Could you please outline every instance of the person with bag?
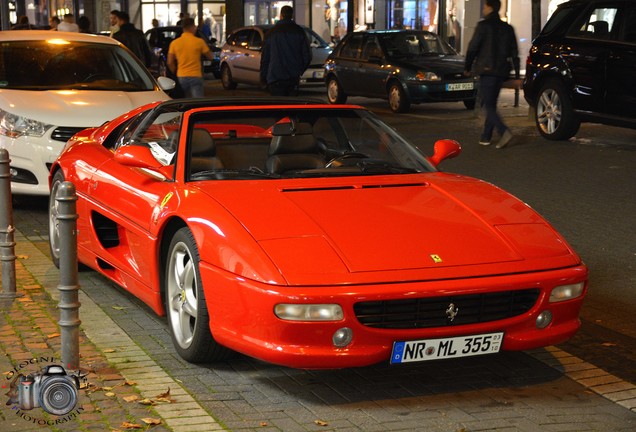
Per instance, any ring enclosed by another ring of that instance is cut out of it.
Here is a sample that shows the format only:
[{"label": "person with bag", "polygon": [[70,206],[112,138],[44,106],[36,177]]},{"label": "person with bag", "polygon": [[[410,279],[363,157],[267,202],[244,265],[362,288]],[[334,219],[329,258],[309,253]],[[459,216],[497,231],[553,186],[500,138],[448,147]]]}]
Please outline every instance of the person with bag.
[{"label": "person with bag", "polygon": [[504,123],[497,111],[497,102],[504,81],[508,79],[512,68],[514,69],[515,79],[519,79],[520,71],[520,64],[516,37],[513,27],[500,19],[499,12],[501,5],[500,0],[485,0],[483,8],[483,19],[478,23],[467,50],[464,75],[480,75],[479,86],[481,105],[485,111],[486,116],[483,130],[479,141],[480,145],[490,145],[495,129],[501,137],[495,147],[502,148],[509,144],[513,137],[511,131]]}]

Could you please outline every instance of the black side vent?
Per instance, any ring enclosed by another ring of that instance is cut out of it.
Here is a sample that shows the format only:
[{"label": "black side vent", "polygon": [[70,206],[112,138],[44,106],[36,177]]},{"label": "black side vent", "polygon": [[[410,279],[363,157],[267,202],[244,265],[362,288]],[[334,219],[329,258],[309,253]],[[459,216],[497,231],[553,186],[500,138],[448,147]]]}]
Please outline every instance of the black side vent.
[{"label": "black side vent", "polygon": [[117,225],[116,223],[104,216],[94,211],[91,215],[92,223],[96,232],[96,235],[102,246],[107,249],[119,246],[120,242]]}]

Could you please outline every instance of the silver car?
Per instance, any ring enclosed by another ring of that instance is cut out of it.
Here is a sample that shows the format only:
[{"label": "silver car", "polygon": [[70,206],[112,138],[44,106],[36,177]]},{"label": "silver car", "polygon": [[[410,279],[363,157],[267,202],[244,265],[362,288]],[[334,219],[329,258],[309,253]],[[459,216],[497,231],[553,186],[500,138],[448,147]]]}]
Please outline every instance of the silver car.
[{"label": "silver car", "polygon": [[[274,25],[259,25],[239,28],[229,35],[226,42],[222,48],[220,62],[221,78],[223,87],[228,90],[235,89],[238,83],[260,85],[260,70],[261,50],[265,34]],[[312,62],[301,78],[301,85],[313,84],[324,85],[324,64],[328,56],[332,51],[331,46],[312,30],[304,26],[312,51]]]}]

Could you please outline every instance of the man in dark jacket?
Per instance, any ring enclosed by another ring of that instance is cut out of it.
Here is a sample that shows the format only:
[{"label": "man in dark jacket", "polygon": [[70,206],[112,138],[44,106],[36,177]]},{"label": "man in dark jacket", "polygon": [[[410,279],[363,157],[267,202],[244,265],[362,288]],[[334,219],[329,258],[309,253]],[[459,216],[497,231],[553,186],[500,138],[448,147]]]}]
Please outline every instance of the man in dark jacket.
[{"label": "man in dark jacket", "polygon": [[512,66],[515,72],[515,78],[519,79],[519,60],[516,36],[513,28],[499,18],[500,0],[485,0],[483,8],[483,19],[478,23],[467,50],[465,68],[465,75],[478,74],[480,78],[480,92],[481,104],[486,113],[485,125],[480,138],[479,145],[490,145],[495,128],[501,137],[496,147],[503,148],[510,142],[513,136],[510,130],[503,122],[497,111],[497,102],[503,82],[509,78]]},{"label": "man in dark jacket", "polygon": [[143,32],[135,27],[134,24],[130,23],[128,13],[124,12],[120,12],[117,16],[119,29],[112,37],[120,42],[133,52],[139,59],[142,63],[148,67],[151,65],[152,57],[148,43]]},{"label": "man in dark jacket", "polygon": [[308,39],[304,30],[293,21],[293,8],[289,6],[282,6],[280,15],[280,19],[272,29],[266,34],[261,53],[261,60],[260,69],[261,81],[268,84],[271,95],[276,96],[288,96],[297,95],[300,78],[311,62],[311,53]]}]

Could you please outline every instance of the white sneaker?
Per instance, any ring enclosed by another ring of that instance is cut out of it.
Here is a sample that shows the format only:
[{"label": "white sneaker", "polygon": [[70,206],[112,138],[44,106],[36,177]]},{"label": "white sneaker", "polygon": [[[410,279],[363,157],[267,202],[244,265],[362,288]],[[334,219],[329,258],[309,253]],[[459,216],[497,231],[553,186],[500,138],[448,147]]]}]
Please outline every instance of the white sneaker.
[{"label": "white sneaker", "polygon": [[491,141],[490,140],[486,140],[480,139],[479,142],[480,145],[486,146],[491,145]]},{"label": "white sneaker", "polygon": [[503,148],[509,144],[513,137],[513,134],[509,131],[511,130],[507,129],[502,136],[498,143],[497,142],[496,148],[499,149]]}]

